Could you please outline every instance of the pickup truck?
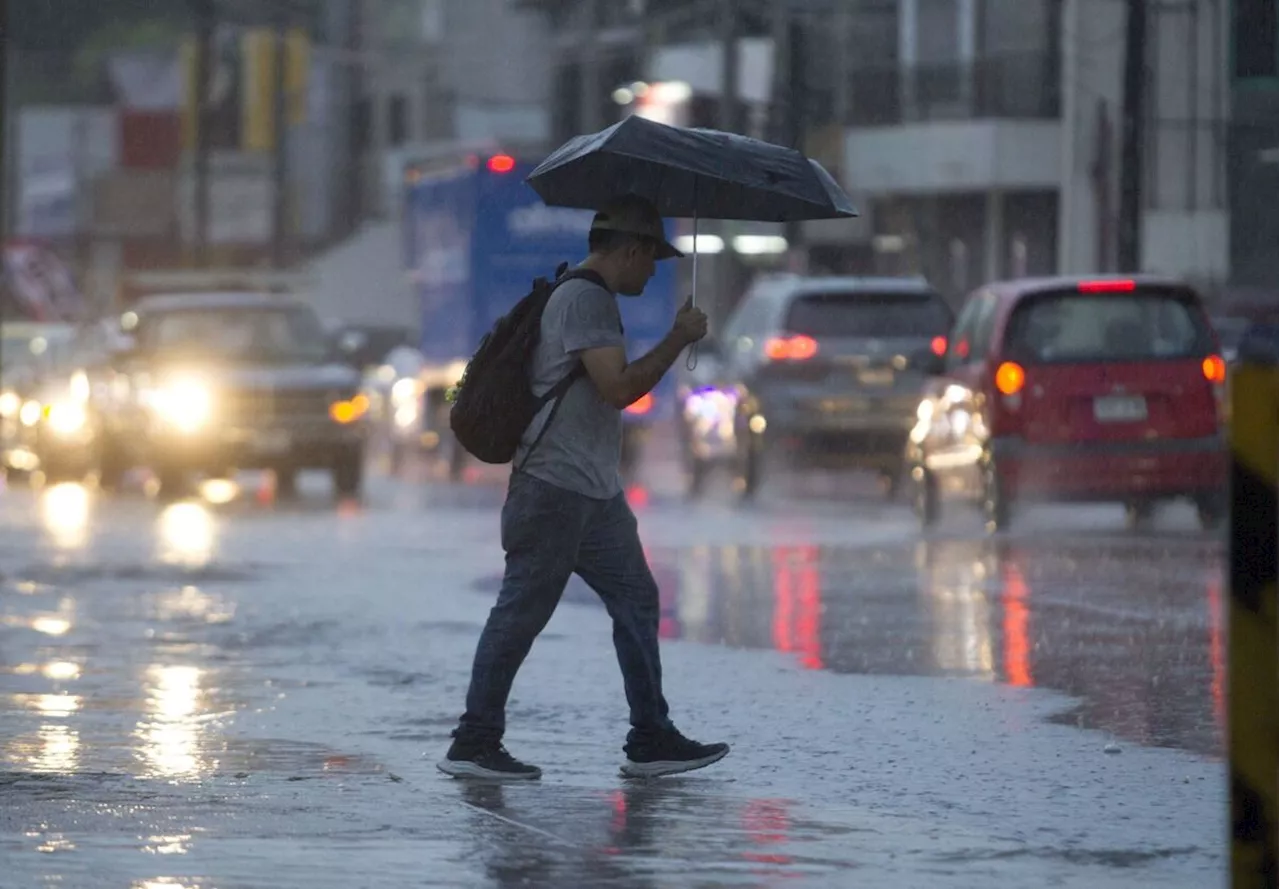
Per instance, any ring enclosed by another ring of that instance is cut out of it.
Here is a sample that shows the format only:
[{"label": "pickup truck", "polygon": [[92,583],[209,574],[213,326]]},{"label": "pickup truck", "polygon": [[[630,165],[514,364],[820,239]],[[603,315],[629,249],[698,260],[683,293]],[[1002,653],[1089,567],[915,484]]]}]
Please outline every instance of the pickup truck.
[{"label": "pickup truck", "polygon": [[100,438],[99,475],[104,488],[117,485],[126,471],[136,466],[151,468],[164,492],[181,493],[197,473],[220,478],[237,469],[270,469],[275,472],[279,494],[292,493],[299,470],[320,469],[330,472],[338,496],[358,496],[362,490],[368,399],[359,393],[360,374],[339,359],[313,308],[286,296],[220,292],[149,296],[138,301],[119,318],[125,342],[112,360],[116,374],[102,411],[103,427]]}]

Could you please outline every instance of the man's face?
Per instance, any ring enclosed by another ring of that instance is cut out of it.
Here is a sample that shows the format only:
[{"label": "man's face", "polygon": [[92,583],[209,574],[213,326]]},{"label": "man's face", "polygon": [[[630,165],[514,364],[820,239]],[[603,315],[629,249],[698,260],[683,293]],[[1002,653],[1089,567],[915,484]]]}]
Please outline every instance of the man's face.
[{"label": "man's face", "polygon": [[639,296],[655,272],[655,258],[657,245],[647,239],[638,239],[624,247],[623,262],[620,269],[621,277],[620,293],[629,296]]}]

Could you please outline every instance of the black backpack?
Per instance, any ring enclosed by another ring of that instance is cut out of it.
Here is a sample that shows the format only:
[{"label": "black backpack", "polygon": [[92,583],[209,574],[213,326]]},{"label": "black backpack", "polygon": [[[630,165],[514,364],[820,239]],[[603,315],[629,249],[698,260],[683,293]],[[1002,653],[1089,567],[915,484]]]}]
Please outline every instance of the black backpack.
[{"label": "black backpack", "polygon": [[554,282],[540,276],[533,283],[532,290],[485,335],[467,366],[458,385],[450,414],[450,426],[457,440],[466,451],[485,463],[502,464],[513,460],[524,433],[540,410],[552,400],[556,402],[528,453],[532,453],[550,426],[569,387],[586,373],[580,363],[544,395],[536,396],[532,393],[528,372],[531,358],[540,338],[542,316],[549,298],[558,286],[570,280],[581,278],[606,286],[603,280],[595,271],[580,269],[566,272],[567,262],[557,268]]}]

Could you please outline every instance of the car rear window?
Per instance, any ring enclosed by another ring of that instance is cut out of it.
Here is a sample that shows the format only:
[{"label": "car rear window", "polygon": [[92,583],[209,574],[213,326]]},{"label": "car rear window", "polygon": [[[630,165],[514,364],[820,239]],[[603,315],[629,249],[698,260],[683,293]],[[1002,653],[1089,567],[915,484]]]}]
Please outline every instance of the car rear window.
[{"label": "car rear window", "polygon": [[947,333],[952,322],[950,309],[939,295],[927,293],[832,292],[828,293],[808,293],[794,299],[788,311],[785,327],[788,332],[816,337],[877,338],[927,338]]},{"label": "car rear window", "polygon": [[1009,354],[1024,360],[1041,362],[1128,361],[1198,357],[1209,350],[1211,343],[1206,326],[1195,304],[1185,294],[1168,290],[1151,290],[1126,293],[1085,294],[1074,292],[1036,296],[1019,306],[1011,317],[1005,340]]}]

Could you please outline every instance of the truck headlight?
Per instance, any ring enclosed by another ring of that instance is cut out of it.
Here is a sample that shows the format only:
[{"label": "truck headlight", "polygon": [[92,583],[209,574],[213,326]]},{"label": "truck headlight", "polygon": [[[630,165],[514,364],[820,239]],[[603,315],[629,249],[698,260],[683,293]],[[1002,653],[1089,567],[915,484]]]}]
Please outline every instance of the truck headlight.
[{"label": "truck headlight", "polygon": [[87,425],[87,413],[82,405],[73,401],[59,401],[49,405],[44,409],[50,429],[56,434],[62,436],[70,436],[79,432]]},{"label": "truck headlight", "polygon": [[162,421],[184,433],[195,432],[207,424],[211,418],[213,402],[212,395],[208,387],[197,380],[175,380],[152,392],[149,398],[150,405]]}]

